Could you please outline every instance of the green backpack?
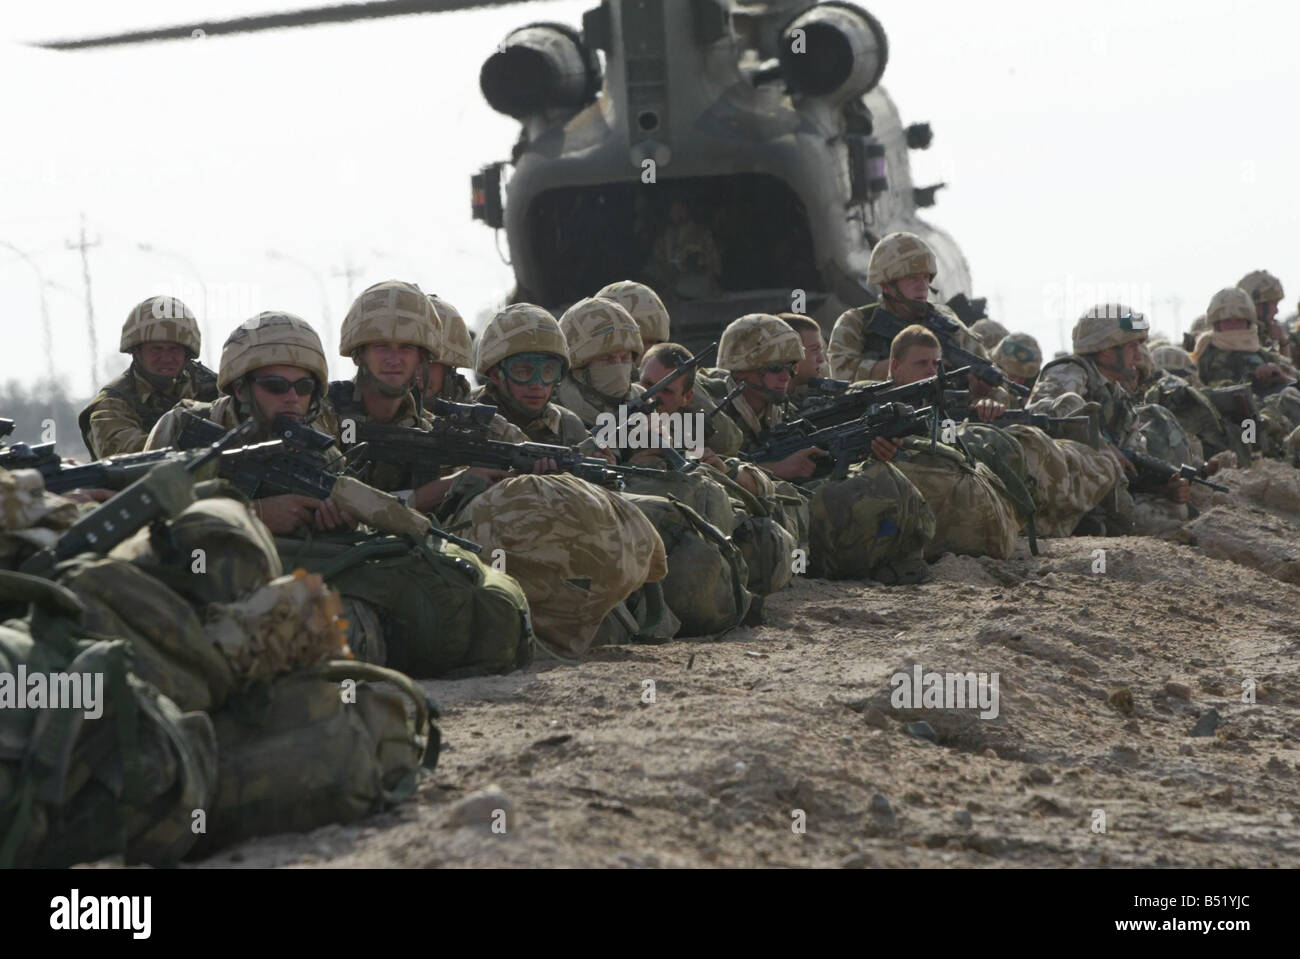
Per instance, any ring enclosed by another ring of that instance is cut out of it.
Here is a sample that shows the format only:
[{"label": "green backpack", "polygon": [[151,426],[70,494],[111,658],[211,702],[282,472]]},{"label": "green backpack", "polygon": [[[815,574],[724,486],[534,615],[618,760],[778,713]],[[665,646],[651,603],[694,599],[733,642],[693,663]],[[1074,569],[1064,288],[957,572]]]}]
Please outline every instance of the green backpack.
[{"label": "green backpack", "polygon": [[[215,794],[207,815],[207,829],[193,849],[193,857],[205,856],[227,845],[265,834],[310,830],[332,823],[349,823],[415,796],[417,770],[436,766],[440,745],[436,706],[415,682],[403,674],[372,664],[349,661],[333,661],[255,685],[232,696],[225,708],[212,717],[218,748],[218,765]],[[387,682],[397,691],[370,686],[368,681]],[[415,706],[415,721],[408,720],[407,699]]]},{"label": "green backpack", "polygon": [[351,604],[361,603],[381,628],[386,652],[383,665],[418,678],[457,678],[510,671],[527,666],[533,659],[534,639],[527,602],[519,582],[479,560],[473,553],[444,541],[429,539],[419,542],[400,536],[343,534],[300,540],[276,537],[276,545],[285,570],[300,567],[319,574]]},{"label": "green backpack", "polygon": [[84,606],[71,591],[51,581],[12,572],[0,572],[0,599],[32,605],[26,618],[0,624],[0,676],[7,674],[16,685],[20,667],[28,677],[57,673],[101,675],[97,718],[87,718],[85,699],[79,708],[17,708],[0,693],[0,767],[0,866],[63,867],[120,854],[128,861],[160,865],[175,863],[197,842],[194,813],[210,805],[218,766],[213,725],[203,712],[183,712],[170,699],[133,673],[129,644],[98,637],[80,625]]}]

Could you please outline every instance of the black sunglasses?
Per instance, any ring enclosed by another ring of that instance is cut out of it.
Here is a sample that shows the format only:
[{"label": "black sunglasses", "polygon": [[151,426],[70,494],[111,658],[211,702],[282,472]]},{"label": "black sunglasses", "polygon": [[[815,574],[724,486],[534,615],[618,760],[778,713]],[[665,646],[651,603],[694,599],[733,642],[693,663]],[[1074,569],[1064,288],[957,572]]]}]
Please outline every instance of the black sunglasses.
[{"label": "black sunglasses", "polygon": [[308,396],[315,392],[317,382],[311,377],[305,377],[292,381],[282,376],[275,375],[255,378],[251,381],[273,395],[284,395],[292,389],[300,396]]}]

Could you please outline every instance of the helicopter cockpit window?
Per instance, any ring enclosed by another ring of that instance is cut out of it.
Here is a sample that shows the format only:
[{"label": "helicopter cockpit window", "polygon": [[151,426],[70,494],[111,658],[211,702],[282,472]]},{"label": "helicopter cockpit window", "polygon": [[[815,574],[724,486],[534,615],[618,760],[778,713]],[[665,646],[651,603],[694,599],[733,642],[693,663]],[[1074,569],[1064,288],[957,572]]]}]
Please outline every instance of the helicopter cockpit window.
[{"label": "helicopter cockpit window", "polygon": [[815,267],[811,232],[806,211],[794,193],[778,178],[757,174],[658,181],[652,188],[638,183],[556,189],[539,195],[529,211],[528,234],[545,288],[537,292],[542,303],[567,303],[582,298],[614,279],[637,279],[676,300],[705,300],[740,291],[805,289],[811,293],[825,287]]}]

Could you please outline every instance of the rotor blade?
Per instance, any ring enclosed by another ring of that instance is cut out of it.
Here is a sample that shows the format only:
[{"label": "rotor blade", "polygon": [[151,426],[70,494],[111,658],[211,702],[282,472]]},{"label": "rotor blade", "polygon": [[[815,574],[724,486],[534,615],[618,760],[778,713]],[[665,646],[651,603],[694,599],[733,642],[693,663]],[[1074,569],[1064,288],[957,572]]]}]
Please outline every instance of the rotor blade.
[{"label": "rotor blade", "polygon": [[274,29],[428,13],[452,12],[477,8],[504,6],[519,3],[525,0],[378,0],[378,2],[349,3],[218,21],[194,22],[182,25],[87,38],[34,42],[28,46],[59,50],[69,50],[260,31]]}]

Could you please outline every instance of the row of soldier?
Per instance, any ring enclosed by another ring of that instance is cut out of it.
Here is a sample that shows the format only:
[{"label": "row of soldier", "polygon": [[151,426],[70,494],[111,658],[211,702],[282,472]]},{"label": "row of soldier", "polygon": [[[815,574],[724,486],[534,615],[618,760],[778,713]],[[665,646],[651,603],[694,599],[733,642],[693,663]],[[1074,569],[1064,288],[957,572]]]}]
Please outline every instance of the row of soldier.
[{"label": "row of soldier", "polygon": [[[693,366],[690,352],[672,341],[669,313],[651,288],[629,281],[614,283],[555,318],[543,308],[521,302],[498,312],[473,343],[455,307],[405,281],[378,282],[356,298],[343,323],[338,351],[357,366],[354,379],[329,383],[324,345],[307,321],[286,313],[262,312],[228,335],[215,374],[198,365],[199,328],[189,310],[171,297],[150,297],[128,316],[120,345],[132,364],[93,400],[79,419],[87,447],[100,459],[187,445],[187,424],[197,417],[224,431],[250,423],[247,443],[273,440],[286,423],[310,427],[326,437],[319,461],[374,496],[277,492],[244,500],[222,483],[211,484],[203,521],[214,555],[200,574],[221,582],[198,589],[166,565],[154,539],[149,570],[213,618],[204,603],[239,600],[278,571],[300,567],[318,575],[340,595],[347,642],[354,657],[424,679],[506,671],[529,664],[537,650],[570,662],[596,644],[710,635],[762,620],[763,600],[800,574],[904,584],[927,580],[929,563],[945,552],[1008,558],[1021,537],[1144,532],[1188,518],[1188,462],[1202,478],[1257,454],[1280,455],[1294,445],[1300,405],[1292,368],[1253,337],[1266,312],[1246,292],[1225,289],[1212,300],[1195,361],[1170,345],[1146,351],[1146,319],[1121,304],[1099,304],[1078,319],[1071,354],[1046,364],[1031,337],[964,323],[928,298],[938,264],[922,239],[894,233],[875,246],[867,277],[882,299],[839,317],[827,344],[817,323],[803,315],[750,314],[725,326],[713,368]],[[494,406],[483,435],[500,444],[546,444],[528,472],[459,462],[361,456],[367,425],[400,428],[411,446],[440,430],[439,400]],[[685,469],[656,443],[621,448],[596,442],[600,419],[637,404],[648,387],[687,369],[654,397],[658,413],[698,415],[705,446]],[[562,470],[573,448],[622,469],[617,490],[595,485]],[[831,448],[801,438],[854,434],[866,442]],[[913,388],[917,407],[871,401]],[[113,494],[91,490],[76,494],[86,512]],[[480,555],[444,539],[439,530],[481,544]],[[1243,424],[1259,422],[1258,443],[1245,442]],[[482,384],[473,391],[462,369],[473,369]],[[1040,419],[1013,419],[1007,412],[1022,408]],[[959,383],[946,372],[968,365]]]}]

